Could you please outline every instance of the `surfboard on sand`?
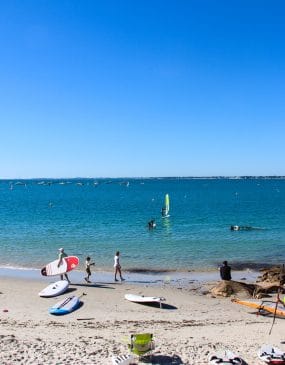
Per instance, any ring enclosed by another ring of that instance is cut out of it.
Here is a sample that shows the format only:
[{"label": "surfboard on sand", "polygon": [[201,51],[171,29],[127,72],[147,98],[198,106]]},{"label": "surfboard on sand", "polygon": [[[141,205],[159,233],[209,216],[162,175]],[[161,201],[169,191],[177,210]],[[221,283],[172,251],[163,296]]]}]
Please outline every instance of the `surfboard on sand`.
[{"label": "surfboard on sand", "polygon": [[54,283],[49,284],[49,285],[37,294],[41,297],[52,297],[57,296],[64,293],[68,288],[69,284],[67,280],[61,280]]},{"label": "surfboard on sand", "polygon": [[260,360],[261,360],[268,364],[273,365],[284,365],[285,363],[285,353],[281,350],[271,345],[262,345],[260,349],[258,350],[257,354]]},{"label": "surfboard on sand", "polygon": [[165,301],[165,298],[161,297],[153,297],[141,295],[129,294],[125,294],[125,299],[131,301],[131,302],[140,303],[159,303],[161,307],[163,301]]},{"label": "surfboard on sand", "polygon": [[48,264],[43,268],[41,270],[41,274],[44,276],[51,276],[63,274],[70,271],[74,269],[78,266],[79,262],[79,261],[78,257],[74,256],[69,256],[63,258],[60,266],[58,268],[58,264],[59,260],[58,259]]},{"label": "surfboard on sand", "polygon": [[65,298],[54,305],[49,309],[49,313],[55,315],[64,315],[72,312],[78,308],[79,308],[80,304],[80,298],[76,296],[71,296]]},{"label": "surfboard on sand", "polygon": [[236,355],[232,352],[228,350],[224,350],[217,353],[212,354],[209,358],[209,364],[214,365],[232,364],[233,365],[242,365],[246,364],[240,357]]},{"label": "surfboard on sand", "polygon": [[285,317],[285,306],[279,302],[276,308],[276,302],[272,301],[273,302],[267,301],[269,302],[263,301],[264,302],[253,300],[246,300],[232,299],[232,302],[243,305],[263,311],[265,311],[276,315],[279,316]]}]

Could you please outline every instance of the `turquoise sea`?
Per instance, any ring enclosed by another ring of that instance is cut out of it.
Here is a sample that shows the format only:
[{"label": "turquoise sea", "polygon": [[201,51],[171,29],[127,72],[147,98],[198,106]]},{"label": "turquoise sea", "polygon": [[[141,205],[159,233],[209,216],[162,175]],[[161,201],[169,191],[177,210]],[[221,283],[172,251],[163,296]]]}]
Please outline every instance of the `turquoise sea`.
[{"label": "turquoise sea", "polygon": [[[57,258],[59,247],[64,247],[68,255],[76,255],[83,261],[88,254],[96,261],[96,270],[112,270],[115,250],[121,251],[121,263],[124,269],[137,272],[178,270],[179,271],[206,271],[215,269],[226,258],[235,269],[258,268],[266,265],[285,263],[285,179],[240,179],[215,178],[209,179],[153,178],[155,179],[112,179],[0,180],[0,267],[31,268],[41,268],[47,263]],[[162,219],[160,213],[166,192],[170,197],[170,218]],[[230,226],[235,224],[257,228],[249,231],[231,231]],[[147,223],[152,217],[156,220],[157,226],[154,230],[148,230]]]}]

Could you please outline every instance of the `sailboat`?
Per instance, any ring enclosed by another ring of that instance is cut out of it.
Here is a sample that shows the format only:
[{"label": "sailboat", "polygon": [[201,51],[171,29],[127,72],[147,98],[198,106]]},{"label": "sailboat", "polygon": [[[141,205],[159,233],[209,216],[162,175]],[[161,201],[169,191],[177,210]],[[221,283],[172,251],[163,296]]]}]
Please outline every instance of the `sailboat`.
[{"label": "sailboat", "polygon": [[161,211],[162,217],[162,218],[166,218],[170,216],[169,213],[170,208],[169,201],[169,196],[167,193],[165,196],[165,200],[164,205]]}]

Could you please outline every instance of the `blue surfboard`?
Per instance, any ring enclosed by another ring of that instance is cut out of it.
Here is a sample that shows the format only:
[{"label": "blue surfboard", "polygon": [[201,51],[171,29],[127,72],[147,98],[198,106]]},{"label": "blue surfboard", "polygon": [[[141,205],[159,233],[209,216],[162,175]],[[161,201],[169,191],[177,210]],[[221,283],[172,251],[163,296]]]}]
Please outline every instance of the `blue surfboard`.
[{"label": "blue surfboard", "polygon": [[76,296],[70,296],[72,297],[67,297],[62,300],[54,305],[49,309],[49,313],[55,315],[64,315],[70,313],[79,308],[80,304],[80,298]]}]

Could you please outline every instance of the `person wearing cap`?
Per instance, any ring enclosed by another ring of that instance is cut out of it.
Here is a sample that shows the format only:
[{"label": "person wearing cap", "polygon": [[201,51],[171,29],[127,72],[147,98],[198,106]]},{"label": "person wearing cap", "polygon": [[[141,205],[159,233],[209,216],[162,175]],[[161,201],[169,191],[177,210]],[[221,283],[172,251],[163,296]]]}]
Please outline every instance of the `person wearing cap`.
[{"label": "person wearing cap", "polygon": [[[58,261],[58,265],[57,266],[59,267],[61,265],[63,258],[69,256],[65,253],[64,248],[61,248],[57,251],[59,251]],[[65,272],[64,275],[67,281],[70,283],[70,281],[67,274]],[[60,275],[61,280],[65,280],[63,278],[63,274]]]}]

